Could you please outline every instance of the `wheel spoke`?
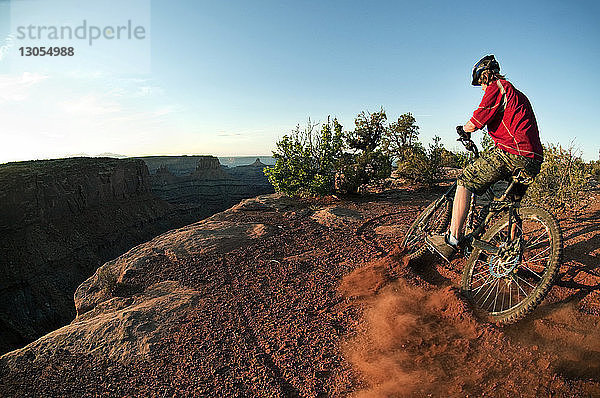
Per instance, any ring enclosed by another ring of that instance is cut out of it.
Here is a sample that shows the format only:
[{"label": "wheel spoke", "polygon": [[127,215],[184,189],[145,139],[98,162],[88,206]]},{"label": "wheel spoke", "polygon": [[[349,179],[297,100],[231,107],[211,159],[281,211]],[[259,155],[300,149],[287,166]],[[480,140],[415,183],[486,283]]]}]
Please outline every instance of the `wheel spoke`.
[{"label": "wheel spoke", "polygon": [[[525,250],[530,249],[538,249],[542,247],[541,245],[546,243],[546,242],[550,243],[548,238],[544,240],[539,242],[535,245],[531,245],[527,246],[524,248]],[[539,247],[535,247],[533,246],[537,246],[540,245]]]},{"label": "wheel spoke", "polygon": [[[492,274],[488,273],[476,279],[474,279],[472,280],[472,284],[476,284],[475,283],[480,281],[488,279],[486,278]],[[483,273],[479,273],[478,275],[482,274]],[[488,271],[489,273],[489,270]]]},{"label": "wheel spoke", "polygon": [[485,262],[484,264],[484,267],[479,271],[474,273],[472,276],[473,277],[475,277],[479,275],[483,274],[487,272],[489,272],[489,267],[485,266]]},{"label": "wheel spoke", "polygon": [[[538,233],[540,231],[547,231],[545,227],[546,226],[541,225],[541,226],[532,229],[528,229],[528,234],[530,235],[534,235]],[[522,226],[518,227],[520,228],[521,232],[524,232]]]},{"label": "wheel spoke", "polygon": [[547,248],[540,252],[534,255],[534,257],[527,259],[528,260],[524,263],[528,263],[533,261],[541,255],[545,253],[552,248],[550,247],[552,246],[548,246]]},{"label": "wheel spoke", "polygon": [[523,278],[522,278],[515,274],[515,277],[520,280],[524,282],[528,285],[533,289],[535,289],[535,286],[531,285],[528,281]]},{"label": "wheel spoke", "polygon": [[[481,306],[483,306],[487,301],[491,294],[494,289],[495,285],[493,284],[492,284],[490,289],[486,291],[488,292],[485,299],[482,304]],[[494,278],[494,281],[496,282],[499,280],[496,278]]]},{"label": "wheel spoke", "polygon": [[487,281],[474,290],[473,289],[473,293],[475,293],[485,286],[488,285],[493,282],[494,278],[490,274],[490,278],[486,280]]},{"label": "wheel spoke", "polygon": [[540,241],[540,239],[546,236],[548,236],[549,239],[548,232],[549,231],[545,231],[545,233],[539,236],[532,242],[528,244],[524,249],[531,248],[537,244],[538,243],[542,243],[546,241],[547,240]]},{"label": "wheel spoke", "polygon": [[[521,291],[525,297],[525,298],[527,297],[527,293],[525,291],[519,284],[517,280],[513,277],[511,277],[513,281],[516,285],[518,289],[518,291]],[[517,300],[520,296],[518,294]]]},{"label": "wheel spoke", "polygon": [[534,271],[532,270],[528,267],[524,265],[526,263],[521,263],[520,266],[533,274],[540,279],[542,279],[542,276],[538,274]]},{"label": "wheel spoke", "polygon": [[495,310],[498,297],[499,290],[500,284],[500,279],[497,279],[496,288],[496,292],[495,297],[493,303],[493,305],[491,309],[493,311]]}]

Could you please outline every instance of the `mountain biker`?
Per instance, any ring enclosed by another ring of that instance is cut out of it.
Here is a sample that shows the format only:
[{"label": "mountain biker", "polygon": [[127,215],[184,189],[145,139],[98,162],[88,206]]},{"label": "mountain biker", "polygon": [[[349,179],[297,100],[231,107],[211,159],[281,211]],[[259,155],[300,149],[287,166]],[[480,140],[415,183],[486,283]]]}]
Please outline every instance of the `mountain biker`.
[{"label": "mountain biker", "polygon": [[[471,133],[485,126],[495,145],[470,164],[466,166],[459,178],[454,199],[450,229],[447,233],[430,236],[425,239],[442,257],[449,261],[457,251],[463,238],[465,221],[473,193],[480,195],[496,182],[504,179],[508,179],[520,169],[531,182],[539,172],[543,158],[543,149],[540,141],[538,127],[532,107],[527,97],[513,86],[500,72],[500,66],[493,55],[487,55],[474,65],[472,73],[472,86],[481,86],[484,92],[481,103],[465,126],[457,126],[457,131],[462,138],[470,139]],[[517,184],[514,193],[520,198],[524,195],[527,185]]]}]

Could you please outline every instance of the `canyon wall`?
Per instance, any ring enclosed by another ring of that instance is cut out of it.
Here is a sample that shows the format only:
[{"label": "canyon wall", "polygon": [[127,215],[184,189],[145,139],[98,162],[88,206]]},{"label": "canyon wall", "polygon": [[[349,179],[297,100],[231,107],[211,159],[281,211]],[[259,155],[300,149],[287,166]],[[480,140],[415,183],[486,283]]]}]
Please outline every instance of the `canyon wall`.
[{"label": "canyon wall", "polygon": [[19,347],[71,321],[75,316],[73,294],[78,285],[95,272],[98,266],[118,256],[137,244],[144,242],[168,230],[195,222],[228,208],[243,199],[274,191],[261,170],[266,166],[258,161],[251,165],[232,168],[223,167],[215,156],[182,156],[119,159],[103,158],[79,158],[9,163],[0,166],[0,323],[0,353]]},{"label": "canyon wall", "polygon": [[166,168],[173,174],[177,176],[184,176],[189,174],[196,170],[198,164],[207,164],[214,163],[215,159],[218,164],[218,158],[211,156],[193,156],[183,155],[181,156],[149,156],[136,158],[144,161],[151,175],[156,173],[159,168]]},{"label": "canyon wall", "polygon": [[149,172],[144,163],[135,159],[83,158],[71,158],[58,160],[19,162],[0,165],[0,284],[0,353],[23,345],[52,330],[71,321],[75,315],[73,294],[78,285],[95,272],[98,266],[134,246],[182,223],[172,213],[172,206],[151,193]]},{"label": "canyon wall", "polygon": [[230,168],[222,166],[217,158],[212,156],[165,156],[163,157],[146,157],[138,158],[146,162],[151,174],[150,180],[153,193],[174,206],[179,216],[185,219],[190,223],[224,210],[236,204],[241,200],[263,194],[273,193],[274,189],[265,176],[263,170],[266,166],[257,159],[253,164],[249,165]]}]

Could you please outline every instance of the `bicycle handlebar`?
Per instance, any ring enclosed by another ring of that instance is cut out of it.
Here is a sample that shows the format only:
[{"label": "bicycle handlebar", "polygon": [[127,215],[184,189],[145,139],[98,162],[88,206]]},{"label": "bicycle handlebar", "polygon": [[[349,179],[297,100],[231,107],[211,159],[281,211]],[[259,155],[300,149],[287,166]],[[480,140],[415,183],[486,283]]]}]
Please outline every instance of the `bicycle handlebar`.
[{"label": "bicycle handlebar", "polygon": [[465,137],[461,137],[456,140],[459,141],[464,145],[467,150],[468,151],[473,153],[475,158],[479,158],[479,152],[478,148],[474,142],[469,138]]},{"label": "bicycle handlebar", "polygon": [[472,152],[476,158],[480,157],[479,156],[479,151],[477,147],[473,141],[471,139],[471,133],[465,131],[462,125],[458,125],[456,128],[457,133],[460,137],[456,140],[461,142],[469,152]]}]

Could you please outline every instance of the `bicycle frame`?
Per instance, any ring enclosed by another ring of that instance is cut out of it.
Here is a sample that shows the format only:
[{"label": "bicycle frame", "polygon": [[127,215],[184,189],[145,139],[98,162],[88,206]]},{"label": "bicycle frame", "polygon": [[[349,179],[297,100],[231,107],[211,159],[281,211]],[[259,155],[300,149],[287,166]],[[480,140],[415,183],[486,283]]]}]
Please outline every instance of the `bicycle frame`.
[{"label": "bicycle frame", "polygon": [[[517,182],[518,174],[517,177],[512,179],[507,187],[500,197],[496,197],[491,188],[488,188],[485,194],[488,198],[488,204],[484,205],[479,214],[475,218],[476,210],[476,195],[473,193],[471,197],[471,201],[466,220],[466,233],[463,242],[465,246],[465,254],[470,253],[475,246],[493,254],[499,254],[499,248],[491,244],[480,239],[493,218],[502,212],[508,211],[509,217],[509,222],[508,229],[510,233],[507,238],[507,244],[515,238],[516,227],[520,225],[521,221],[516,210],[520,206],[520,202],[511,194]],[[451,187],[444,193],[440,200],[446,200],[453,204],[454,195],[458,184],[456,180]],[[476,145],[469,139],[459,139],[469,151],[473,152],[476,159],[479,155]]]}]

